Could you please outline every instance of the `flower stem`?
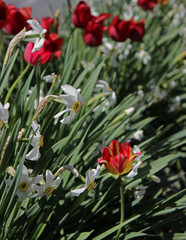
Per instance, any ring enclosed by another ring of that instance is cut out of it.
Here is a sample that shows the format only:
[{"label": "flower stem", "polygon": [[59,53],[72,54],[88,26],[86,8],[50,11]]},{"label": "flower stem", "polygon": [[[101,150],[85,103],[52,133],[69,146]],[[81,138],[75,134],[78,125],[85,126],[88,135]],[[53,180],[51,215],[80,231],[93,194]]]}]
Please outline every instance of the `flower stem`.
[{"label": "flower stem", "polygon": [[[120,176],[120,192],[121,204],[121,208],[120,212],[121,210],[120,223],[124,222],[124,187],[122,179],[122,176]],[[118,240],[122,229],[122,227],[119,229],[118,230],[116,236],[116,238],[114,239]]]},{"label": "flower stem", "polygon": [[26,73],[28,70],[30,66],[31,65],[27,65],[27,66],[24,70],[19,76],[13,84],[7,94],[5,100],[4,104],[6,104],[8,101],[11,94],[16,86],[20,80]]}]

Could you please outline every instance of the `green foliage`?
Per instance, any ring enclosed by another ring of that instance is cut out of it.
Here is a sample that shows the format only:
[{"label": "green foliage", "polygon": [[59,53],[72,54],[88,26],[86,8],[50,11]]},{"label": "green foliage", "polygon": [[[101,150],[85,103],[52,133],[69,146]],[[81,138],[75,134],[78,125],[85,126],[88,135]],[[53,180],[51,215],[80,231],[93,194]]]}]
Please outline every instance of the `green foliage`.
[{"label": "green foliage", "polygon": [[[172,9],[171,0],[167,5],[158,7],[155,12],[144,12],[140,7],[135,7],[133,11],[140,19],[145,18],[146,33],[143,39],[144,48],[152,58],[147,64],[143,64],[143,59],[138,59],[135,54],[140,51],[140,43],[127,40],[117,49],[116,43],[105,33],[109,42],[116,45],[108,55],[103,54],[102,46],[93,48],[86,46],[82,40],[81,32],[73,27],[66,26],[67,31],[62,50],[61,57],[42,66],[38,65],[29,68],[21,78],[9,97],[9,119],[0,132],[0,155],[1,159],[0,170],[0,239],[60,240],[109,239],[114,239],[118,230],[122,227],[120,239],[185,239],[186,190],[185,165],[186,149],[185,145],[186,125],[186,101],[184,71],[185,60],[182,55],[184,51],[183,30],[185,25],[180,21],[176,27],[174,15],[181,10]],[[104,144],[108,145],[114,139],[123,142],[129,141],[132,147],[138,144],[143,155],[143,162],[136,177],[130,178],[123,176],[125,201],[125,221],[120,224],[120,210],[119,179],[104,169],[96,182],[96,187],[90,191],[86,189],[78,198],[70,195],[70,191],[81,187],[87,170],[96,168],[97,159],[101,157],[101,150]],[[84,103],[80,111],[76,114],[75,119],[68,124],[61,124],[54,116],[59,112],[65,109],[59,99],[48,102],[37,117],[37,122],[41,125],[40,132],[44,139],[44,145],[40,149],[41,157],[36,161],[26,160],[26,155],[31,149],[29,137],[32,133],[31,124],[38,105],[41,100],[39,91],[43,90],[43,97],[64,94],[60,87],[65,84],[70,84],[76,89],[80,88]],[[61,166],[68,165],[75,167],[82,176],[77,178],[70,172],[66,170],[61,173],[61,184],[55,188],[53,194],[47,197],[26,198],[23,202],[19,202],[16,193],[18,188],[23,164],[33,170],[30,176],[45,175],[47,168],[54,174]],[[26,68],[26,64],[19,57],[20,48],[14,51],[7,64],[3,67],[3,51],[1,55],[0,100],[3,104],[8,93],[16,80]],[[110,1],[94,1],[95,9],[100,12],[112,12],[112,17],[119,13],[121,18],[130,1]],[[99,79],[106,80],[118,97],[116,102],[96,87]],[[140,184],[148,187],[143,195],[135,199],[134,194]],[[53,83],[48,83],[42,79],[53,72],[57,73],[57,77]],[[10,176],[7,172],[9,165],[17,169],[14,177]],[[133,136],[139,130],[143,130],[143,139],[138,139]],[[129,44],[133,44],[129,52],[126,56],[125,51]],[[18,141],[18,133],[24,128],[23,136]],[[14,179],[8,188],[5,179]],[[89,65],[82,67],[82,59]],[[127,112],[130,107],[134,108],[131,114]],[[28,93],[32,86],[32,94]],[[105,98],[109,105],[105,105]],[[69,22],[69,14],[66,18]]]}]

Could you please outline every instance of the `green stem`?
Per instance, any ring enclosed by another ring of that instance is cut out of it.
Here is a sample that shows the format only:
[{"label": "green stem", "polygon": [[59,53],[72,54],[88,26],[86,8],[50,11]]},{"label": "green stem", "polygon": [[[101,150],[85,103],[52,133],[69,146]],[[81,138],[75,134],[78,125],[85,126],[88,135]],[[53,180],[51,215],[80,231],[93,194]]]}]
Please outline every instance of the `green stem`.
[{"label": "green stem", "polygon": [[24,70],[19,76],[13,84],[8,92],[6,97],[5,100],[4,104],[6,104],[8,101],[11,94],[18,83],[26,73],[28,70],[30,66],[31,65],[27,65],[27,66]]},{"label": "green stem", "polygon": [[[120,220],[120,224],[124,222],[124,187],[122,179],[122,176],[120,176],[120,191],[121,205],[121,213]],[[122,227],[119,229],[118,230],[116,236],[116,240],[118,240],[122,229]]]}]

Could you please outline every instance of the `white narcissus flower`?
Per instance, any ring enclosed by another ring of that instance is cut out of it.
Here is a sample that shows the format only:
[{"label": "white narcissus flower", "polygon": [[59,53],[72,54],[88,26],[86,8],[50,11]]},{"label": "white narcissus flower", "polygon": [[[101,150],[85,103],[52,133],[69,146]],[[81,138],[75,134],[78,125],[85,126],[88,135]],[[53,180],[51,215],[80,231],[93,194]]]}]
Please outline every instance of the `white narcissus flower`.
[{"label": "white narcissus flower", "polygon": [[45,195],[45,196],[49,196],[53,193],[54,189],[54,187],[59,185],[61,182],[61,178],[59,175],[55,180],[55,178],[51,171],[50,170],[46,170],[46,183],[45,181],[44,185],[40,186],[34,185],[34,189],[35,188],[37,192],[37,196],[40,196],[41,197]]},{"label": "white narcissus flower", "polygon": [[135,132],[133,136],[133,138],[139,141],[141,141],[143,137],[143,130],[139,130]]},{"label": "white narcissus flower", "polygon": [[145,194],[146,190],[148,187],[148,186],[139,185],[139,187],[138,185],[134,192],[134,197],[135,199],[139,199],[141,197]]},{"label": "white narcissus flower", "polygon": [[77,90],[70,85],[65,84],[67,85],[62,85],[61,87],[66,94],[67,95],[60,95],[60,97],[66,106],[67,108],[64,110],[55,115],[54,118],[57,118],[64,114],[64,113],[69,111],[70,113],[70,115],[60,121],[61,123],[66,124],[67,124],[75,118],[76,112],[77,114],[80,110],[84,102],[84,100],[81,94],[80,93],[81,89],[77,89]]},{"label": "white narcissus flower", "polygon": [[32,28],[32,30],[27,31],[25,34],[25,39],[23,40],[31,42],[35,43],[34,44],[34,48],[33,46],[32,52],[34,52],[40,49],[43,45],[45,40],[44,36],[47,31],[47,30],[42,28],[42,27],[39,23],[39,22],[33,19],[31,19],[27,20],[27,21]]},{"label": "white narcissus flower", "polygon": [[39,151],[39,148],[43,146],[43,137],[44,136],[40,135],[40,125],[35,121],[32,122],[32,126],[34,133],[35,134],[33,134],[29,137],[31,140],[31,144],[33,147],[33,149],[26,155],[26,159],[30,160],[35,161],[39,159],[41,155]]},{"label": "white narcissus flower", "polygon": [[135,108],[133,107],[131,107],[127,109],[123,112],[127,115],[130,115],[134,112]]},{"label": "white narcissus flower", "polygon": [[[35,177],[29,177],[29,170],[23,165],[18,187],[16,193],[16,194],[21,202],[27,198],[32,198],[37,196],[37,193],[30,194],[34,191],[35,191],[34,186],[34,184],[36,184],[40,182],[42,180],[43,176],[44,175],[39,175]],[[5,182],[9,187],[11,184],[12,180],[6,179],[5,178]]]},{"label": "white narcissus flower", "polygon": [[0,131],[4,125],[4,123],[7,123],[8,122],[9,114],[8,107],[9,109],[9,103],[7,103],[3,106],[1,102],[0,103]]},{"label": "white narcissus flower", "polygon": [[55,81],[57,77],[58,76],[54,73],[50,74],[52,75],[47,75],[43,77],[43,81],[44,79],[47,83],[51,83]]},{"label": "white narcissus flower", "polygon": [[[104,94],[107,96],[102,97],[103,103],[100,105],[103,106],[102,111],[104,111],[110,106],[111,106],[115,105],[116,101],[116,94],[109,85],[108,82],[107,82],[103,80],[98,80],[98,82],[95,87],[98,88],[102,89]],[[98,106],[93,110],[96,111]],[[108,95],[108,99],[107,97]]]},{"label": "white narcissus flower", "polygon": [[82,192],[83,193],[87,188],[89,192],[92,188],[94,188],[96,184],[94,181],[100,174],[100,165],[98,165],[96,169],[92,169],[87,171],[86,174],[86,183],[84,184],[82,184],[82,188],[73,190],[71,191],[71,195],[75,196],[79,196]]},{"label": "white narcissus flower", "polygon": [[[135,177],[138,173],[138,168],[141,166],[142,162],[141,158],[145,155],[142,154],[138,154],[133,162],[131,170],[129,173],[128,175],[127,173],[127,177]],[[134,155],[136,153],[141,153],[141,152],[140,148],[136,145],[134,145],[134,149],[133,151]]]}]

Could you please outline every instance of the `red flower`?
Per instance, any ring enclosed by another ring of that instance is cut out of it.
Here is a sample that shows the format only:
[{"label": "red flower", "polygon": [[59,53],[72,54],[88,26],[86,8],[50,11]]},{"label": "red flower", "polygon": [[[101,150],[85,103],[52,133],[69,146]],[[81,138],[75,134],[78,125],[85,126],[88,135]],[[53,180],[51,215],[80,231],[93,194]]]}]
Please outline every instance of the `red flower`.
[{"label": "red flower", "polygon": [[94,16],[91,21],[88,22],[85,28],[84,34],[83,35],[83,39],[86,45],[93,47],[94,46],[98,46],[103,43],[102,42],[102,41],[104,29],[104,24],[103,26],[104,20],[105,20],[110,17],[110,14],[108,13],[104,13],[96,17]]},{"label": "red flower", "polygon": [[143,37],[145,32],[145,28],[144,23],[145,25],[145,21],[144,19],[138,22],[135,22],[134,19],[131,19],[129,30],[129,38],[133,41],[141,41]]},{"label": "red flower", "polygon": [[79,28],[85,28],[85,27],[87,24],[92,18],[92,17],[91,13],[90,8],[84,1],[80,1],[76,8],[73,12],[72,21],[75,26]]},{"label": "red flower", "polygon": [[158,0],[138,0],[138,5],[144,10],[151,10],[152,11],[157,3],[158,3]]},{"label": "red flower", "polygon": [[60,50],[63,43],[63,38],[58,38],[57,34],[55,33],[51,33],[53,34],[49,34],[46,38],[46,41],[44,42],[43,49],[45,53],[48,52],[50,52],[51,56],[49,57],[53,57],[52,56],[56,58],[59,58],[61,55],[61,50]]},{"label": "red flower", "polygon": [[48,34],[53,32],[57,33],[58,31],[59,25],[59,21],[57,24],[56,29],[53,29],[53,24],[54,26],[55,19],[51,17],[43,17],[41,22],[41,26],[48,31],[45,33]]},{"label": "red flower", "polygon": [[30,19],[31,18],[31,14],[32,10],[30,7],[25,7],[18,9],[17,7],[16,9],[14,5],[8,5],[7,8],[7,23],[5,27],[7,32],[7,34],[16,34],[21,31],[24,27],[28,27],[29,25],[26,21]]},{"label": "red flower", "polygon": [[33,66],[36,65],[39,60],[40,60],[40,65],[42,65],[49,61],[52,58],[53,61],[55,58],[59,58],[61,55],[61,51],[60,49],[63,43],[63,39],[62,38],[58,38],[56,33],[52,33],[54,34],[50,34],[47,36],[43,46],[40,50],[37,51],[32,53],[31,51],[32,51],[34,44],[31,42],[28,43],[25,49],[24,56],[25,61],[31,65]]},{"label": "red flower", "polygon": [[7,8],[7,7],[5,3],[1,0],[0,1],[0,29],[1,29],[5,26],[7,19],[6,20],[7,12],[6,14]]},{"label": "red flower", "polygon": [[114,40],[120,42],[122,42],[126,40],[129,36],[129,31],[130,21],[126,21],[119,19],[119,17],[117,14],[113,19],[109,27],[109,28],[108,32],[110,37]]},{"label": "red flower", "polygon": [[26,62],[33,66],[37,64],[37,63],[41,57],[41,49],[37,51],[32,53],[31,51],[32,51],[34,44],[31,42],[29,42],[26,47],[24,53],[24,58]]},{"label": "red flower", "polygon": [[114,140],[107,146],[109,147],[104,147],[102,150],[102,158],[97,160],[99,164],[100,163],[103,163],[106,167],[109,172],[115,175],[122,175],[130,171],[134,160],[139,153],[133,154],[132,149],[129,143],[128,142],[120,143],[116,140]]}]

